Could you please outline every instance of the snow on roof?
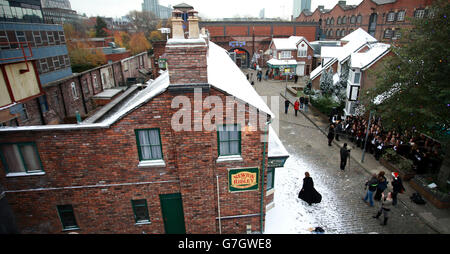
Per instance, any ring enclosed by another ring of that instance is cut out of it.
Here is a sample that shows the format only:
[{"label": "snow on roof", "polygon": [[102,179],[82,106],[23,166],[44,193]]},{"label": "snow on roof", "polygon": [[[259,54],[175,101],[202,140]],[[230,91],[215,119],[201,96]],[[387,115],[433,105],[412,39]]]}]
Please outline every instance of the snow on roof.
[{"label": "snow on roof", "polygon": [[273,118],[275,117],[271,110],[249,82],[244,74],[228,55],[227,51],[223,48],[210,41],[209,44],[209,51],[207,60],[208,68],[207,66],[208,83],[217,88],[247,103],[268,114]]},{"label": "snow on roof", "polygon": [[[250,84],[246,77],[228,55],[225,49],[218,46],[211,41],[209,44],[209,52],[207,62],[208,82],[213,86],[251,105],[268,114],[274,119],[275,116],[264,101]],[[0,128],[0,132],[15,131],[33,131],[56,130],[83,129],[108,128],[114,123],[135,109],[146,103],[156,96],[164,92],[169,87],[170,83],[168,71],[165,71],[156,79],[152,82],[147,82],[147,87],[135,95],[132,99],[120,106],[115,113],[109,116],[99,123],[92,123],[68,124],[48,125],[32,126],[4,127]]]},{"label": "snow on roof", "polygon": [[359,28],[354,31],[345,36],[346,37],[341,38],[341,41],[348,41],[346,42],[355,41],[374,42],[375,42],[378,40],[373,37],[364,30],[365,29]]},{"label": "snow on roof", "polygon": [[279,50],[297,50],[297,43],[298,43],[303,40],[311,47],[311,46],[304,36],[291,36],[288,38],[273,38],[272,41],[275,46],[276,49]]},{"label": "snow on roof", "polygon": [[273,58],[266,62],[271,65],[297,65],[297,61],[293,59],[288,59],[282,60]]},{"label": "snow on roof", "polygon": [[289,154],[276,133],[272,126],[270,126],[269,129],[269,133],[268,152],[268,157],[287,157],[290,155]]},{"label": "snow on roof", "polygon": [[381,57],[387,54],[390,50],[390,46],[389,44],[379,43],[375,43],[377,44],[373,44],[369,45],[369,50],[365,52],[361,53],[352,53],[351,56],[351,67],[354,68],[359,68],[364,70],[368,68],[369,67]]},{"label": "snow on roof", "polygon": [[139,93],[138,93],[134,99],[128,103],[124,105],[114,114],[110,116],[102,122],[98,123],[90,123],[70,124],[47,125],[33,126],[5,127],[0,128],[0,132],[15,131],[37,131],[58,130],[85,129],[109,128],[113,123],[120,119],[133,110],[138,107],[147,102],[152,98],[161,93],[165,91],[169,85],[169,76],[167,71],[166,71]]}]

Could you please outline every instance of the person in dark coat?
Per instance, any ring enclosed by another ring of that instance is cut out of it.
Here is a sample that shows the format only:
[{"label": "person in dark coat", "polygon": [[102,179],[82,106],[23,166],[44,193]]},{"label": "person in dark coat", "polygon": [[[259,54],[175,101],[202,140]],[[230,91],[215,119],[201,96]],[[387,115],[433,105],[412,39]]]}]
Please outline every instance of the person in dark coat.
[{"label": "person in dark coat", "polygon": [[305,112],[307,112],[307,107],[309,103],[309,98],[307,95],[304,100],[305,110],[304,108]]},{"label": "person in dark coat", "polygon": [[388,185],[388,182],[385,176],[384,177],[385,173],[386,172],[382,171],[378,174],[378,183],[376,192],[374,198],[374,200],[379,201],[381,200],[382,193],[385,191]]},{"label": "person in dark coat", "polygon": [[377,175],[374,173],[372,176],[365,184],[367,190],[366,195],[363,199],[366,204],[368,200],[371,207],[373,207],[374,206],[373,201],[373,193],[376,191],[378,183]]},{"label": "person in dark coat", "polygon": [[405,190],[404,185],[403,187],[402,181],[398,173],[396,172],[394,172],[392,173],[393,179],[391,183],[393,188],[392,197],[393,200],[392,205],[394,205],[394,207],[397,203],[397,197],[398,193],[403,193]]},{"label": "person in dark coat", "polygon": [[347,149],[347,143],[344,143],[343,147],[340,150],[340,158],[341,156],[340,169],[343,170],[344,170],[347,162],[347,160],[350,154],[350,150]]},{"label": "person in dark coat", "polygon": [[289,100],[286,99],[285,102],[285,114],[289,113],[288,112],[289,104],[290,104]]},{"label": "person in dark coat", "polygon": [[328,140],[328,146],[331,146],[331,144],[334,138],[335,138],[335,134],[334,125],[332,125],[334,124],[330,125],[329,131],[327,136]]},{"label": "person in dark coat", "polygon": [[298,75],[295,75],[294,78],[294,83],[296,84],[298,80]]},{"label": "person in dark coat", "polygon": [[301,190],[299,193],[298,197],[306,202],[310,205],[313,203],[320,203],[322,198],[321,194],[316,191],[314,187],[313,179],[310,177],[309,172],[305,172],[305,177],[303,180],[303,185]]},{"label": "person in dark coat", "polygon": [[302,96],[301,96],[299,100],[300,102],[300,107],[302,110],[303,107],[305,98]]}]

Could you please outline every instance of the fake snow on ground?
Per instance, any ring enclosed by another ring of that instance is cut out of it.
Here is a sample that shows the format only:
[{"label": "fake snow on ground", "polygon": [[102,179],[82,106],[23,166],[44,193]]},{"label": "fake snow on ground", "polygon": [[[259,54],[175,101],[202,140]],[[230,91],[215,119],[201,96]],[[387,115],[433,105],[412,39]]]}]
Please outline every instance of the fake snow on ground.
[{"label": "fake snow on ground", "polygon": [[[311,230],[317,227],[322,227],[326,233],[337,233],[336,229],[340,228],[339,215],[335,208],[326,206],[329,200],[335,198],[333,193],[321,187],[321,183],[317,179],[328,177],[324,175],[319,176],[319,170],[314,170],[295,155],[291,154],[286,162],[285,167],[276,170],[275,183],[275,193],[274,200],[275,206],[266,213],[266,221],[265,234],[311,234]],[[310,206],[305,202],[297,197],[303,183],[304,174],[308,170],[313,178],[315,188],[322,196],[322,202],[318,204],[313,204]],[[323,218],[327,218],[326,222],[333,221],[333,225],[324,225]]]}]

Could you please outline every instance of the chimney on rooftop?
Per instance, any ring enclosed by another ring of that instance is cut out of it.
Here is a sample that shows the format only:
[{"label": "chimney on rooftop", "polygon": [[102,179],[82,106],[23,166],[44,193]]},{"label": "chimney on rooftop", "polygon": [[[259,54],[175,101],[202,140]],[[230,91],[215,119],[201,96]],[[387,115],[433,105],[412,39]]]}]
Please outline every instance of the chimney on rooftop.
[{"label": "chimney on rooftop", "polygon": [[189,32],[189,39],[194,39],[199,38],[199,22],[198,15],[197,17],[198,12],[194,10],[189,10],[188,13]]},{"label": "chimney on rooftop", "polygon": [[344,5],[345,6],[346,5],[346,1],[338,1],[339,6],[340,5]]},{"label": "chimney on rooftop", "polygon": [[184,34],[183,25],[182,26],[183,21],[182,16],[183,14],[184,13],[178,10],[174,10],[172,13],[172,20],[171,18],[172,26],[172,38],[175,39],[183,39],[185,38]]},{"label": "chimney on rooftop", "polygon": [[[188,10],[175,9],[172,13],[172,26],[173,34],[172,38],[167,41],[165,52],[166,53],[171,89],[180,89],[189,85],[207,84],[207,57],[208,45],[206,40],[200,37],[199,22],[196,11],[191,8]],[[183,22],[187,22],[188,22],[187,26],[189,30],[188,38],[185,37],[183,26]]]},{"label": "chimney on rooftop", "polygon": [[323,11],[324,7],[324,5],[319,5],[318,8],[320,11]]}]

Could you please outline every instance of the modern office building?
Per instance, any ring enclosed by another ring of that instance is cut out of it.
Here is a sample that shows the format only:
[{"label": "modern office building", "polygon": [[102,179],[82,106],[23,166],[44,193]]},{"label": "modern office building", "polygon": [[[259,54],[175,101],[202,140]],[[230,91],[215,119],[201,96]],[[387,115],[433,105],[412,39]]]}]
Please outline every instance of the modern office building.
[{"label": "modern office building", "polygon": [[[0,76],[0,125],[26,125],[37,112],[31,112],[35,105],[40,105],[44,110],[48,107],[43,87],[49,83],[72,75],[71,66],[63,27],[59,25],[45,24],[42,17],[41,2],[33,0],[1,0],[0,5],[0,27],[0,68],[2,72]],[[28,104],[33,105],[33,107],[26,106]]]},{"label": "modern office building", "polygon": [[80,21],[81,17],[77,12],[71,9],[71,5],[69,0],[42,0],[42,10],[45,23],[58,24],[71,23]]},{"label": "modern office building", "polygon": [[295,18],[299,16],[302,11],[307,10],[311,10],[311,0],[293,0],[293,17]]},{"label": "modern office building", "polygon": [[0,0],[0,22],[14,22],[37,23],[43,23],[43,16],[41,8],[41,4],[40,0]]},{"label": "modern office building", "polygon": [[148,11],[154,13],[158,18],[163,19],[167,19],[171,17],[172,9],[170,5],[168,7],[160,5],[159,2],[159,0],[144,0],[144,1],[142,4],[142,11]]}]

